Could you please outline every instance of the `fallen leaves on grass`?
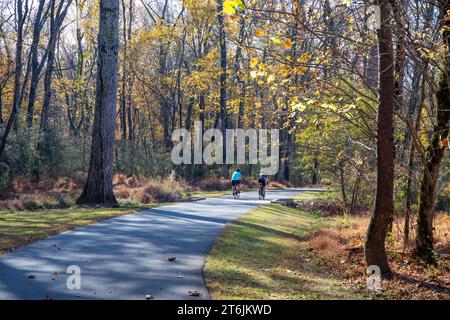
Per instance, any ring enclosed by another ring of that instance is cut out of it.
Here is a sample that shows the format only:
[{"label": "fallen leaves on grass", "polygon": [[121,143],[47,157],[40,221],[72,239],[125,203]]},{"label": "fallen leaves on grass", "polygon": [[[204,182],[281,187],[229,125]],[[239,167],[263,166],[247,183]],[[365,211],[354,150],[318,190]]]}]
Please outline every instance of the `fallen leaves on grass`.
[{"label": "fallen leaves on grass", "polygon": [[[353,288],[376,299],[450,299],[450,260],[441,258],[437,267],[430,267],[412,258],[409,250],[403,253],[395,249],[399,247],[395,242],[395,235],[392,242],[388,244],[389,263],[393,273],[392,279],[382,281],[382,294],[376,294],[367,290],[365,273],[366,267],[363,246],[365,235],[369,221],[369,217],[361,217],[357,218],[351,218],[345,223],[336,220],[337,218],[330,219],[329,227],[321,229],[312,234],[308,242],[309,250],[309,257],[319,266],[334,274],[345,278]],[[442,222],[443,217],[436,218]]]}]

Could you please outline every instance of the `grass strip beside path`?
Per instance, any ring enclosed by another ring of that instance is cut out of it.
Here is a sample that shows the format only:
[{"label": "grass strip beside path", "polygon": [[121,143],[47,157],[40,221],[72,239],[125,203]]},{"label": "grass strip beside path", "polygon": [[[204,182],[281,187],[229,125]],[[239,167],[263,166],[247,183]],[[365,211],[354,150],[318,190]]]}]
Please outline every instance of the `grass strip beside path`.
[{"label": "grass strip beside path", "polygon": [[[324,220],[317,215],[313,215],[280,205],[268,205],[254,210],[239,220],[226,226],[223,232],[218,238],[207,259],[204,270],[206,283],[213,299],[356,299],[360,297],[344,286],[342,280],[334,278],[323,271],[318,269],[308,257],[306,240],[311,233],[321,227]],[[304,192],[299,195],[299,200],[305,200],[317,198],[318,194],[314,192]]]}]

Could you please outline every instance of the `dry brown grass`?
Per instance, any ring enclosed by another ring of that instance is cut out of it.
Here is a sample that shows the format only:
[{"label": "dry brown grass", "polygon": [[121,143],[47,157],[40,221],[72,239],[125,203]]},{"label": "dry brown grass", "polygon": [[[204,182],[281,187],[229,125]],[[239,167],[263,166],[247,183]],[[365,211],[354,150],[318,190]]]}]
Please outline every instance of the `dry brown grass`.
[{"label": "dry brown grass", "polygon": [[[12,211],[35,210],[65,208],[69,207],[75,204],[75,200],[81,191],[85,180],[85,174],[80,173],[76,173],[73,178],[64,177],[56,180],[44,179],[37,183],[33,182],[29,179],[25,178],[18,178],[13,181],[9,190],[0,195],[0,210]],[[117,198],[123,200],[146,204],[155,202],[157,203],[172,202],[190,195],[191,188],[186,182],[176,180],[170,177],[165,179],[150,179],[140,176],[128,176],[121,174],[116,174],[113,178],[114,191]]]},{"label": "dry brown grass", "polygon": [[198,181],[194,181],[193,184],[198,190],[209,191],[225,191],[230,189],[231,187],[231,183],[228,179],[226,180],[222,178],[212,177],[207,177]]},{"label": "dry brown grass", "polygon": [[190,188],[187,183],[181,180],[177,180],[170,177],[163,179],[149,179],[137,176],[129,177],[119,174],[120,175],[115,175],[113,181],[115,194],[117,198],[130,200],[144,204],[153,203],[163,203],[172,202],[190,195]]},{"label": "dry brown grass", "polygon": [[[390,266],[394,273],[394,277],[390,280],[383,281],[383,294],[375,298],[414,299],[450,299],[450,260],[441,258],[437,267],[429,267],[412,258],[411,253],[414,242],[414,227],[411,232],[412,237],[405,252],[403,246],[403,218],[397,218],[393,225],[393,232],[389,235],[386,243],[388,252]],[[340,217],[327,218],[326,226],[313,234],[308,242],[309,247],[317,264],[340,274],[361,291],[366,291],[365,263],[363,250],[366,233],[370,218],[367,216],[346,218]],[[435,239],[436,251],[441,254],[447,253],[450,245],[450,214],[441,212],[435,216]]]},{"label": "dry brown grass", "polygon": [[[0,210],[15,211],[66,208],[75,204],[75,200],[80,193],[85,183],[86,174],[82,172],[76,172],[71,178],[67,177],[62,177],[56,180],[42,178],[39,182],[35,182],[28,178],[22,177],[17,178],[12,182],[8,191],[0,194]],[[122,174],[116,174],[113,178],[114,191],[117,199],[137,203],[142,203],[146,204],[151,203],[173,202],[182,198],[189,197],[193,191],[227,191],[231,189],[231,182],[227,179],[212,177],[208,177],[193,183],[193,186],[188,185],[187,182],[170,177],[163,179],[152,179],[137,175],[129,176]],[[241,189],[245,190],[259,187],[256,180],[242,179]],[[271,182],[271,188],[285,188],[290,185],[275,182]]]},{"label": "dry brown grass", "polygon": [[320,229],[312,234],[309,244],[312,249],[321,252],[324,258],[337,258],[342,255],[344,251],[343,240],[340,236],[335,230],[327,229]]},{"label": "dry brown grass", "polygon": [[287,182],[283,182],[271,181],[269,184],[268,189],[284,189],[293,187],[293,185]]}]

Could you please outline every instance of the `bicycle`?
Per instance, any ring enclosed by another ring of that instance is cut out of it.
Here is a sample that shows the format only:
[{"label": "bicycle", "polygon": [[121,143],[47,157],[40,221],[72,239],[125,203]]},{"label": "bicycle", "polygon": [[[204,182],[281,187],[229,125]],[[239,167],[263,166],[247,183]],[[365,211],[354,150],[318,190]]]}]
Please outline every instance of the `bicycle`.
[{"label": "bicycle", "polygon": [[265,200],[266,193],[265,186],[261,184],[260,183],[259,192],[259,200]]},{"label": "bicycle", "polygon": [[241,199],[240,198],[240,191],[237,185],[233,186],[233,196],[235,200]]}]

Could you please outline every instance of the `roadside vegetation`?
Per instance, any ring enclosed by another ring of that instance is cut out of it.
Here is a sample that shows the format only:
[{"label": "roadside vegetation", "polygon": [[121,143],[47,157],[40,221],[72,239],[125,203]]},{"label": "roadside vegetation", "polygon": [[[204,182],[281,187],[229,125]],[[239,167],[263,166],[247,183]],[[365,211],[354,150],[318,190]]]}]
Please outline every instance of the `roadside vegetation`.
[{"label": "roadside vegetation", "polygon": [[[216,242],[207,259],[204,269],[206,282],[213,299],[351,299],[364,297],[352,291],[341,279],[329,275],[322,268],[317,268],[308,255],[303,254],[308,251],[307,240],[313,232],[319,229],[323,223],[323,219],[317,215],[313,215],[291,208],[277,204],[256,209],[241,219],[227,226]],[[300,194],[299,199],[310,200],[317,197],[317,193],[307,192]]]},{"label": "roadside vegetation", "polygon": [[435,217],[437,249],[441,257],[437,265],[430,267],[416,259],[411,259],[409,254],[415,239],[411,239],[407,248],[403,248],[402,222],[400,218],[394,222],[387,246],[389,262],[393,270],[393,277],[382,281],[382,291],[377,293],[368,290],[366,284],[364,253],[364,241],[370,217],[369,211],[361,210],[352,215],[340,210],[342,205],[336,199],[337,194],[333,192],[316,193],[304,192],[297,197],[297,208],[291,208],[277,204],[259,208],[232,224],[228,225],[217,240],[208,257],[204,270],[207,285],[214,299],[450,299],[450,262],[447,257],[450,240],[448,232],[450,225],[450,214],[445,212],[438,213]]}]

